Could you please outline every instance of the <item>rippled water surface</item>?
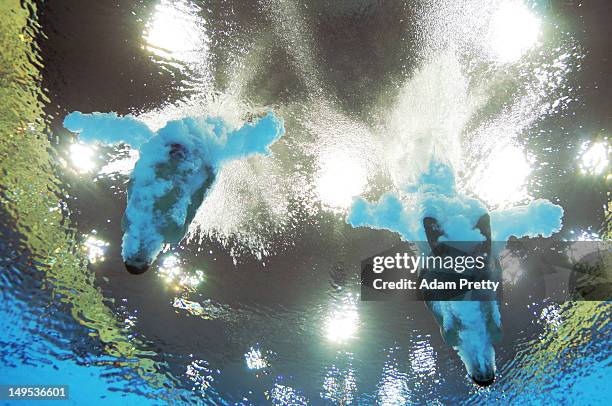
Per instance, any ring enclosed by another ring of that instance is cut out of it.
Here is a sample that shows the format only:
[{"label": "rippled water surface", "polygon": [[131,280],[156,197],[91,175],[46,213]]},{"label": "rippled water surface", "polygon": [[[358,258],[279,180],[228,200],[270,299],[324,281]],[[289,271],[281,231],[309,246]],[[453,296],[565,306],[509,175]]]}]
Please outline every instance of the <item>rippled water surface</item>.
[{"label": "rippled water surface", "polygon": [[[72,402],[242,404],[247,405],[346,404],[611,404],[610,302],[556,302],[521,288],[501,304],[505,338],[497,350],[498,380],[485,390],[472,385],[457,354],[442,341],[438,327],[423,303],[363,302],[359,299],[360,260],[396,245],[400,237],[384,230],[352,229],[344,220],[354,195],[374,199],[420,172],[432,154],[442,154],[457,167],[459,188],[495,210],[545,197],[565,208],[564,227],[555,238],[563,240],[610,239],[610,100],[610,5],[607,1],[414,1],[296,2],[281,0],[241,1],[0,1],[0,298],[0,384],[69,384]],[[139,277],[126,273],[120,255],[121,221],[126,199],[126,182],[138,154],[126,148],[84,145],[60,125],[67,112],[114,111],[135,116],[156,130],[175,117],[214,114],[236,122],[269,108],[285,119],[286,135],[272,147],[272,155],[227,164],[198,212],[186,240],[165,250],[151,271]]]}]

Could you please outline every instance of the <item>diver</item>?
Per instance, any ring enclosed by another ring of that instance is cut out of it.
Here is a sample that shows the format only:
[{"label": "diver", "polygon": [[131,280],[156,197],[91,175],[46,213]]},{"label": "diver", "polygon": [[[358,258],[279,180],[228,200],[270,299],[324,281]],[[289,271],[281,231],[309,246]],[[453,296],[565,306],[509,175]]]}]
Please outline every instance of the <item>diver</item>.
[{"label": "diver", "polygon": [[165,244],[177,244],[184,238],[198,209],[213,186],[219,171],[225,162],[258,154],[270,155],[269,147],[285,133],[283,121],[270,112],[250,116],[241,128],[235,128],[218,117],[189,117],[167,122],[165,126],[156,132],[131,116],[120,117],[115,113],[97,113],[85,114],[73,111],[64,120],[64,127],[79,134],[81,141],[99,142],[109,145],[124,143],[139,151],[139,158],[129,178],[127,205],[122,221],[122,255],[127,271],[133,274],[143,274],[156,259]]},{"label": "diver", "polygon": [[[432,312],[440,328],[444,341],[456,350],[464,363],[471,379],[479,386],[489,386],[494,382],[496,368],[493,344],[501,341],[501,319],[495,295],[491,290],[484,293],[478,292],[477,302],[473,296],[477,292],[470,291],[461,294],[453,300],[426,300],[426,305]],[[487,259],[488,265],[479,277],[486,278],[494,278],[493,272],[499,271],[499,262],[493,260],[491,256],[491,231],[489,214],[483,214],[473,228],[479,230],[485,240],[471,247],[469,256],[481,256]],[[439,241],[446,234],[437,220],[432,217],[425,217],[423,221],[428,245],[434,255],[441,257],[457,255],[466,255],[465,251],[456,248],[456,243]]]}]

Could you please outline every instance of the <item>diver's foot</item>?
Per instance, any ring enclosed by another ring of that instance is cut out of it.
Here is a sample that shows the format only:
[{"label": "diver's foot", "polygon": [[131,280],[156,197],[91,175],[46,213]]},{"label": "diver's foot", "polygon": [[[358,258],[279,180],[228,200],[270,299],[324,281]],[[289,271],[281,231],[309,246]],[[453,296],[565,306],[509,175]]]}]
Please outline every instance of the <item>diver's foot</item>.
[{"label": "diver's foot", "polygon": [[124,262],[125,267],[128,272],[135,275],[141,274],[145,272],[149,269],[150,265],[145,263],[146,264],[140,264],[136,265],[128,263],[129,262]]}]

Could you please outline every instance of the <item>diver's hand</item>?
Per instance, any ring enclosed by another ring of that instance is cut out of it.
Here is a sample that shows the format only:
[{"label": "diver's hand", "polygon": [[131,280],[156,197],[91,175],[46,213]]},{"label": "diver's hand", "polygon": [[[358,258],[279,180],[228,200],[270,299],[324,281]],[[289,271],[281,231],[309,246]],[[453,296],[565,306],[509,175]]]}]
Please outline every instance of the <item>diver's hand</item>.
[{"label": "diver's hand", "polygon": [[[452,249],[446,244],[438,240],[445,235],[444,231],[438,220],[432,217],[425,217],[423,220],[427,241],[434,255],[443,257],[451,254]],[[490,217],[488,213],[486,213],[480,217],[474,228],[479,230],[480,232],[485,238],[483,242],[479,244],[472,250],[471,255],[482,255],[488,257],[491,252],[491,236]]]}]

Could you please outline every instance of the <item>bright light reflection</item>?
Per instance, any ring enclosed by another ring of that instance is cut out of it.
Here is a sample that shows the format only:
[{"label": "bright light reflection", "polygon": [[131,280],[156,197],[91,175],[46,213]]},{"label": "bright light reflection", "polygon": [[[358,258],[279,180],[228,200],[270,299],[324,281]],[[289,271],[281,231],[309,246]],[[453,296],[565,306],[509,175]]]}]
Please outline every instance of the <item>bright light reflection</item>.
[{"label": "bright light reflection", "polygon": [[493,15],[490,23],[489,34],[489,43],[492,51],[501,63],[509,63],[514,62],[521,58],[526,52],[536,44],[540,35],[541,27],[541,22],[529,9],[522,1],[514,0],[502,2],[499,8]]},{"label": "bright light reflection", "polygon": [[182,298],[174,298],[173,307],[183,309],[193,315],[198,316],[204,314],[204,310],[202,306],[197,302],[192,301]]},{"label": "bright light reflection", "polygon": [[412,349],[411,364],[412,370],[421,377],[429,376],[434,374],[436,370],[435,366],[436,362],[434,350],[428,340],[420,340],[415,342],[413,350]]},{"label": "bright light reflection", "polygon": [[359,320],[359,316],[356,303],[351,294],[344,300],[343,300],[339,307],[333,310],[329,315],[324,324],[324,334],[330,341],[339,342],[343,342],[355,337],[358,328]]},{"label": "bright light reflection", "polygon": [[94,264],[105,260],[105,256],[104,255],[109,243],[96,237],[95,234],[95,229],[93,234],[87,236],[85,241],[83,247],[86,252],[90,263]]},{"label": "bright light reflection", "polygon": [[344,405],[352,404],[354,399],[354,395],[357,389],[357,385],[354,371],[350,368],[343,372],[333,365],[327,372],[323,382],[321,396],[322,398],[335,404]]},{"label": "bright light reflection", "polygon": [[214,380],[213,372],[210,368],[208,362],[203,360],[195,360],[188,365],[186,370],[186,374],[188,378],[192,381],[193,385],[192,390],[195,391],[201,391],[203,396],[206,393],[204,393],[211,385]]},{"label": "bright light reflection", "polygon": [[316,185],[316,191],[322,203],[327,206],[333,209],[346,209],[350,207],[354,196],[361,194],[364,190],[367,183],[367,174],[366,170],[360,161],[356,157],[341,153],[330,154],[323,158],[320,164],[320,169],[317,174]]},{"label": "bright light reflection", "polygon": [[510,145],[498,149],[492,153],[485,165],[478,173],[479,178],[474,181],[475,185],[474,190],[476,194],[488,203],[495,206],[502,206],[525,199],[528,195],[526,189],[526,182],[531,172],[531,166],[522,150],[518,147]]},{"label": "bright light reflection", "polygon": [[180,259],[175,255],[169,255],[164,258],[159,266],[158,273],[168,285],[173,285],[178,289],[182,288],[193,289],[197,288],[204,280],[204,272],[200,270],[196,270],[192,272],[187,272],[180,267]]},{"label": "bright light reflection", "polygon": [[560,305],[554,303],[549,305],[543,309],[540,315],[540,320],[544,321],[547,324],[554,328],[558,327],[562,324],[561,310]]},{"label": "bright light reflection", "polygon": [[257,370],[265,368],[269,366],[269,363],[265,357],[262,353],[260,349],[256,349],[251,347],[247,353],[245,353],[245,360],[248,368],[252,370]]},{"label": "bright light reflection", "polygon": [[137,317],[135,316],[128,316],[128,317],[124,319],[124,324],[129,330],[129,328],[133,328],[136,324],[137,320]]},{"label": "bright light reflection", "polygon": [[581,151],[583,151],[580,157],[579,167],[582,174],[595,175],[601,174],[605,171],[610,169],[610,162],[609,161],[611,150],[607,142],[599,142],[592,144],[588,142],[583,144]]},{"label": "bright light reflection", "polygon": [[208,50],[208,39],[203,29],[204,23],[198,15],[198,9],[188,2],[184,1],[172,1],[163,0],[156,6],[153,18],[147,26],[143,36],[149,50],[164,58],[174,58],[186,62],[194,62],[199,52]]},{"label": "bright light reflection", "polygon": [[602,239],[600,235],[599,234],[588,229],[589,230],[583,230],[577,231],[571,230],[570,233],[571,236],[569,240],[572,241],[601,241]]},{"label": "bright light reflection", "polygon": [[270,399],[274,405],[290,405],[294,406],[303,405],[308,405],[307,400],[296,390],[292,387],[276,383],[272,389],[269,394]]},{"label": "bright light reflection", "polygon": [[74,168],[81,173],[86,173],[90,172],[95,168],[94,155],[94,148],[80,143],[74,143],[69,147],[70,155],[70,159]]},{"label": "bright light reflection", "polygon": [[410,404],[410,396],[409,392],[408,379],[407,375],[398,371],[396,367],[387,364],[384,368],[382,379],[379,385],[378,392],[378,404],[385,406],[403,405]]}]

